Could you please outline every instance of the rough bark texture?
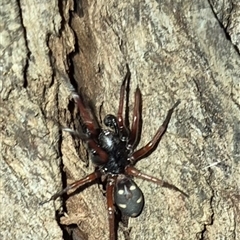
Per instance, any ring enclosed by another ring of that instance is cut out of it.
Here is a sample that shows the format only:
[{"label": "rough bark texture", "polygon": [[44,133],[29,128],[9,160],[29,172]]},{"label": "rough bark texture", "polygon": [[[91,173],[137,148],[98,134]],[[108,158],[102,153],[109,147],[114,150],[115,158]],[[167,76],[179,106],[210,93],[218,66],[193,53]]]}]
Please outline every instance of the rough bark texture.
[{"label": "rough bark texture", "polygon": [[[55,216],[61,205],[61,201],[39,204],[61,188],[66,176],[68,183],[78,179],[93,171],[91,162],[87,165],[87,153],[82,143],[76,142],[68,134],[60,132],[59,125],[72,127],[77,122],[73,120],[72,104],[67,84],[69,76],[95,108],[97,115],[102,104],[101,116],[117,111],[120,84],[126,72],[126,62],[131,70],[131,86],[130,109],[132,109],[133,92],[137,85],[141,88],[143,103],[143,127],[140,147],[150,140],[165,117],[168,109],[180,98],[182,102],[174,113],[168,129],[159,146],[153,154],[136,165],[138,169],[172,183],[187,192],[190,197],[185,200],[179,193],[139,180],[135,180],[145,194],[145,207],[140,217],[129,220],[129,232],[120,224],[118,231],[118,239],[154,239],[225,239],[232,240],[240,239],[240,64],[239,52],[240,46],[240,1],[191,1],[75,1],[50,1],[24,0],[20,1],[4,0],[0,2],[1,12],[1,131],[1,228],[0,239],[66,239],[57,223]],[[70,197],[66,202],[65,216],[58,220],[65,225],[78,226],[79,232],[74,228],[74,240],[87,239],[108,239],[108,227],[106,205],[106,200],[98,186],[93,185]]]}]

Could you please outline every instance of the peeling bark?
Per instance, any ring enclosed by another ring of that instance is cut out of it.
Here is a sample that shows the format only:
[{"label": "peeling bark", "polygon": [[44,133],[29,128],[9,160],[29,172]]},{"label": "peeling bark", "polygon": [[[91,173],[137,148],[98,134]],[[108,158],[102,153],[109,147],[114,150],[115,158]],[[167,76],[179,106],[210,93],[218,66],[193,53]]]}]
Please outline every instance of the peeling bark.
[{"label": "peeling bark", "polygon": [[[79,179],[93,171],[93,164],[88,164],[86,150],[82,143],[74,141],[67,133],[62,133],[60,126],[77,127],[77,114],[73,107],[68,86],[70,82],[74,84],[93,108],[97,116],[111,113],[116,114],[118,103],[120,85],[126,73],[126,64],[128,62],[131,72],[130,114],[133,106],[133,93],[137,85],[141,88],[143,103],[143,128],[140,146],[146,144],[152,137],[164,119],[168,109],[180,98],[181,103],[173,114],[168,130],[154,153],[137,164],[138,169],[172,183],[189,194],[189,199],[183,199],[179,193],[139,180],[135,180],[145,195],[145,207],[139,218],[130,219],[128,230],[120,224],[118,231],[118,240],[129,239],[223,239],[234,240],[240,238],[240,135],[240,89],[239,26],[240,6],[238,1],[171,1],[58,1],[19,1],[5,0],[0,3],[2,28],[1,35],[2,68],[1,81],[1,193],[1,239],[66,239],[66,232],[73,234],[72,239],[108,239],[108,227],[106,205],[106,200],[100,188],[95,184],[72,195],[63,203],[59,200],[40,205],[42,201],[47,200],[65,184]],[[55,218],[60,218],[61,229]]]}]

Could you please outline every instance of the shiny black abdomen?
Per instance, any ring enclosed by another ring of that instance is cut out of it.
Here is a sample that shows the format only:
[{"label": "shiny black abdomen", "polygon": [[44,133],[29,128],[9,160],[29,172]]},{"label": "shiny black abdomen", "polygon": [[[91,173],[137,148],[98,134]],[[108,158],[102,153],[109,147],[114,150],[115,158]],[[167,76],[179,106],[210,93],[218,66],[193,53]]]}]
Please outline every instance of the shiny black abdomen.
[{"label": "shiny black abdomen", "polygon": [[135,217],[137,217],[141,212],[143,208],[144,204],[144,198],[143,194],[141,190],[132,179],[123,175],[119,175],[117,179],[114,196],[115,202],[121,212],[124,216]]}]

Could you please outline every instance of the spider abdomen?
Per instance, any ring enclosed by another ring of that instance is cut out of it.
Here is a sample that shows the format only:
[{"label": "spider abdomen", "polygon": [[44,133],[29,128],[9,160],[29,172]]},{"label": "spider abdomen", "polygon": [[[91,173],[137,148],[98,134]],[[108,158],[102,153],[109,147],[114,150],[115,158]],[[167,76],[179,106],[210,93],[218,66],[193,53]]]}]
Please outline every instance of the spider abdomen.
[{"label": "spider abdomen", "polygon": [[118,177],[117,183],[115,189],[115,202],[118,208],[124,216],[134,217],[138,216],[141,212],[143,208],[144,202],[144,198],[143,194],[141,190],[136,184],[133,180],[125,176],[121,176],[120,179]]}]

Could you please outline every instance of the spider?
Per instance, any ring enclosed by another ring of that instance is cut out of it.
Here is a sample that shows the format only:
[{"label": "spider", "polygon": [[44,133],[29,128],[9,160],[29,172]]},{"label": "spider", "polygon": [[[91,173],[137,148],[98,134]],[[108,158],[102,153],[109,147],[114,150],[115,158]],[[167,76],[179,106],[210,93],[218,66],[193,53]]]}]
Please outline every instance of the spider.
[{"label": "spider", "polygon": [[[115,217],[116,208],[121,212],[122,216],[129,217],[137,217],[142,211],[144,203],[143,193],[133,180],[134,176],[157,184],[163,187],[169,188],[178,191],[186,196],[188,195],[175,186],[167,182],[141,172],[133,166],[140,160],[151,154],[157,146],[161,138],[166,130],[172,114],[174,110],[180,102],[179,99],[169,111],[162,125],[160,126],[152,140],[143,147],[134,152],[139,142],[141,129],[141,93],[139,87],[137,87],[134,96],[135,100],[134,103],[133,118],[131,128],[128,127],[127,120],[123,118],[125,91],[127,91],[127,100],[129,92],[126,90],[129,84],[130,78],[130,72],[127,66],[127,73],[122,83],[120,91],[120,99],[117,116],[109,114],[104,117],[104,129],[98,124],[92,116],[79,95],[72,89],[72,96],[79,110],[80,117],[83,123],[83,130],[78,133],[68,128],[63,129],[80,138],[87,144],[92,162],[95,166],[94,172],[79,180],[69,185],[65,188],[52,196],[49,200],[54,200],[70,190],[75,189],[89,183],[93,183],[96,179],[103,179],[102,182],[105,183],[106,191],[107,206],[109,225],[109,240],[116,240]],[[127,109],[124,114],[127,116]]]}]

